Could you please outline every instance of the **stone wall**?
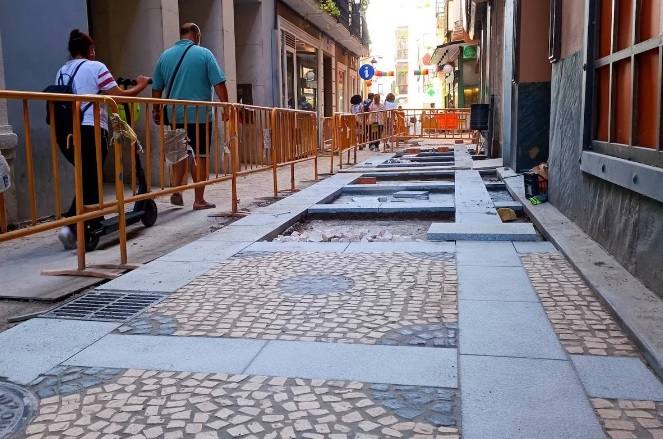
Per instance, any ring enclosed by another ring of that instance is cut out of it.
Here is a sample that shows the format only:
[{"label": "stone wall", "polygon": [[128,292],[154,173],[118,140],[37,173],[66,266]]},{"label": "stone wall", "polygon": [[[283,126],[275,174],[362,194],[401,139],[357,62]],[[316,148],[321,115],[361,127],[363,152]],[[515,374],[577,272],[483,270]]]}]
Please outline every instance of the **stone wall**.
[{"label": "stone wall", "polygon": [[553,65],[550,128],[550,176],[549,189],[550,201],[563,213],[577,224],[608,251],[628,270],[659,296],[663,297],[663,254],[660,250],[663,246],[663,204],[595,177],[582,173],[580,169],[581,145],[581,101],[583,66],[582,54],[578,52]]},{"label": "stone wall", "polygon": [[[68,58],[66,47],[70,29],[77,28],[87,30],[87,9],[85,0],[66,0],[54,2],[39,0],[0,0],[0,32],[6,89],[33,91],[40,91],[53,82],[57,71]],[[51,177],[51,160],[49,131],[45,121],[45,106],[41,101],[30,105],[30,115],[35,181],[35,192],[37,196],[37,212],[39,216],[52,214],[54,210],[54,190]],[[8,122],[18,137],[16,157],[13,161],[14,187],[17,202],[9,217],[9,223],[27,219],[30,215],[26,166],[22,108],[20,102],[10,101],[7,107]],[[72,167],[58,154],[61,178],[63,210],[69,207],[73,190],[73,178]]]}]

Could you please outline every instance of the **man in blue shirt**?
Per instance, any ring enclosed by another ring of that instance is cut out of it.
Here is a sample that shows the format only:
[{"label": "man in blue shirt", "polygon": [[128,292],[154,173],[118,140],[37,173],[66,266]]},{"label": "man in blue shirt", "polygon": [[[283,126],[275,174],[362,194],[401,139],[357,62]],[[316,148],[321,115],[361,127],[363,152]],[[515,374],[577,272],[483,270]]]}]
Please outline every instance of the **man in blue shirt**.
[{"label": "man in blue shirt", "polygon": [[[228,102],[228,94],[225,82],[225,76],[212,53],[207,49],[200,46],[201,36],[200,28],[195,23],[185,23],[180,28],[180,40],[162,53],[156,64],[153,77],[152,96],[158,98],[204,101],[212,101],[212,87],[221,102]],[[174,118],[177,128],[186,128],[192,147],[196,153],[195,161],[191,159],[188,160],[194,182],[204,181],[209,177],[208,158],[209,147],[212,139],[212,124],[208,123],[210,135],[206,136],[205,122],[211,120],[211,110],[203,107],[198,108],[196,121],[196,107],[187,106],[187,114],[185,119],[184,106],[177,106],[174,115],[172,106],[164,106],[166,123],[172,123]],[[178,186],[183,184],[186,173],[187,159],[173,165],[173,185]],[[195,189],[194,211],[217,207],[204,199],[204,186]],[[171,197],[171,204],[183,205],[182,194],[174,193]],[[159,124],[161,107],[154,105],[153,119]],[[187,125],[183,126],[186,118]],[[195,144],[198,137],[199,143]]]}]

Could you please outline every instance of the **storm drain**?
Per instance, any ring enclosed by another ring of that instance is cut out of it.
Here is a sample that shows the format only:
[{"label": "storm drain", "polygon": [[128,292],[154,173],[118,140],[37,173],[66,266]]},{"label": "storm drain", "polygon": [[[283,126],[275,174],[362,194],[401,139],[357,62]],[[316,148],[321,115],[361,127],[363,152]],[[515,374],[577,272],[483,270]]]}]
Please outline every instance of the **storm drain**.
[{"label": "storm drain", "polygon": [[167,293],[149,292],[136,292],[93,290],[78,298],[46,313],[41,317],[86,320],[113,321],[123,321],[128,320],[148,307],[164,298]]}]

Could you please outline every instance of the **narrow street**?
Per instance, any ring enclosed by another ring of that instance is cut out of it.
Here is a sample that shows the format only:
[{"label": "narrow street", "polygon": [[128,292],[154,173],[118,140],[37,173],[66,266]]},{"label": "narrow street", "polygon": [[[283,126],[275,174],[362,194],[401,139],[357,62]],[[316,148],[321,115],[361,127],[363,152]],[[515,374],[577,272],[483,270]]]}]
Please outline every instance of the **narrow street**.
[{"label": "narrow street", "polygon": [[0,0],[0,439],[663,439],[663,0]]},{"label": "narrow street", "polygon": [[[326,236],[325,218],[313,222],[326,241],[284,240],[296,222],[309,220],[303,214],[316,206],[328,206],[327,219],[339,218],[356,208],[355,218],[398,223],[397,209],[433,209],[435,202],[405,201],[368,216],[360,214],[375,205],[371,195],[424,186],[434,195],[436,179],[421,180],[414,171],[376,172],[378,182],[369,189],[355,181],[390,158],[383,154],[281,200],[110,282],[40,318],[33,319],[0,334],[0,347],[13,356],[0,358],[0,375],[33,390],[39,399],[24,409],[34,415],[24,430],[27,438],[86,437],[115,437],[418,438],[533,438],[661,437],[663,385],[645,365],[641,352],[562,254],[539,236],[496,241],[495,209],[478,170],[455,169],[456,217],[435,223],[440,227],[470,223],[478,233],[486,226],[483,238],[442,242],[410,238],[379,242]],[[328,204],[345,191],[365,194],[344,204]],[[346,233],[358,230],[356,219],[348,222]],[[456,157],[463,157],[465,145],[455,145]],[[388,173],[391,181],[379,182]],[[411,212],[406,217],[423,218]]]}]

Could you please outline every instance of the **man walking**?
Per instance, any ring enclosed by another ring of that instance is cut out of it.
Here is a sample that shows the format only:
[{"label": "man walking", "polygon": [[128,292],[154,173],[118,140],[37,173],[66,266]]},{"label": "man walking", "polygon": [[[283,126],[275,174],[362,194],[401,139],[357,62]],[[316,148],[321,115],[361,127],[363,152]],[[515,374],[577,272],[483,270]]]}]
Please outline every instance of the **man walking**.
[{"label": "man walking", "polygon": [[[152,97],[159,98],[204,101],[212,101],[212,87],[220,102],[228,102],[228,96],[224,74],[211,51],[200,46],[201,38],[200,28],[195,23],[185,23],[180,28],[180,40],[162,53],[157,62],[153,76]],[[196,155],[195,159],[188,160],[194,182],[204,181],[209,177],[208,153],[212,137],[212,124],[208,123],[210,134],[206,134],[205,122],[211,119],[211,109],[198,108],[196,120],[196,108],[189,106],[186,117],[187,123],[184,127],[185,117],[183,106],[178,106],[174,115],[172,106],[164,106],[164,120],[170,124],[174,118],[177,128],[185,128]],[[195,189],[194,211],[217,207],[204,199],[204,185]],[[174,185],[179,186],[183,184],[186,175],[187,159],[173,165]],[[182,194],[174,193],[171,197],[171,204],[183,206]],[[154,105],[153,118],[159,124],[161,107]]]}]

